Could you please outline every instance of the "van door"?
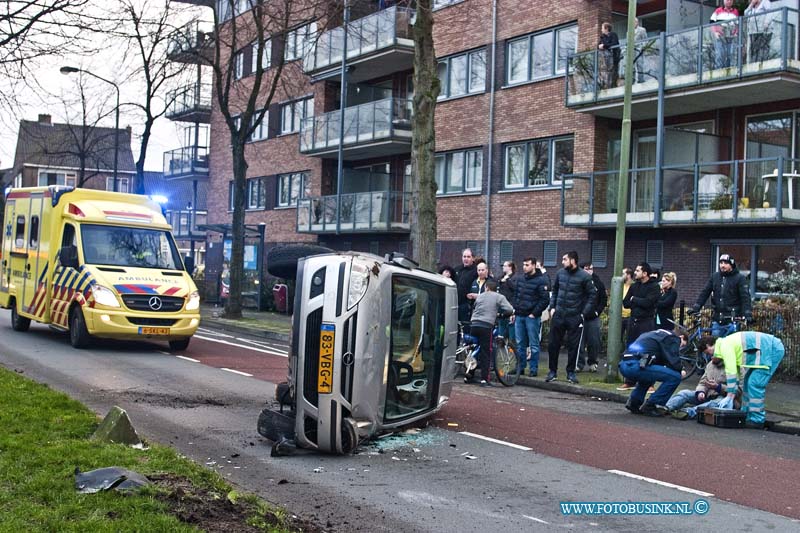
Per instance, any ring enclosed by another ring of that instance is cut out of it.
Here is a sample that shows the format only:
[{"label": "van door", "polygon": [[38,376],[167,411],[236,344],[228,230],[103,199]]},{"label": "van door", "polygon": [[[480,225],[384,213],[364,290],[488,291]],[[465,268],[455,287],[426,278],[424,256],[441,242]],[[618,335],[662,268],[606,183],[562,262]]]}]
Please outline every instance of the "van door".
[{"label": "van door", "polygon": [[11,211],[12,215],[7,222],[10,226],[10,245],[9,260],[10,270],[9,287],[10,293],[16,297],[18,311],[23,314],[27,314],[27,309],[25,303],[25,292],[29,266],[27,246],[28,208],[30,200],[28,196],[15,198]]},{"label": "van door", "polygon": [[38,320],[42,320],[46,307],[45,303],[47,286],[47,258],[42,255],[41,248],[44,208],[44,193],[33,193],[30,198],[29,217],[26,232],[26,249],[28,256],[26,266],[26,273],[24,293],[22,300],[25,309]]},{"label": "van door", "polygon": [[0,293],[4,294],[2,301],[6,303],[5,295],[9,292],[12,276],[12,255],[14,240],[14,235],[16,220],[16,201],[8,199],[6,203],[2,241],[3,242],[1,254],[2,260],[0,263]]}]

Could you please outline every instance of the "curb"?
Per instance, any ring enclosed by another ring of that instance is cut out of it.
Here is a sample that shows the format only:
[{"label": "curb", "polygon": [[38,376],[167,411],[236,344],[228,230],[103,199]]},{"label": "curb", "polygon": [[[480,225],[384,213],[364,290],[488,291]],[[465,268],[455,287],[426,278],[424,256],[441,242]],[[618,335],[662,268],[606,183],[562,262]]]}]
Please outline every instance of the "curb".
[{"label": "curb", "polygon": [[[516,384],[535,388],[590,397],[596,397],[608,401],[623,403],[627,402],[628,396],[600,389],[594,389],[572,384],[553,382],[548,383],[541,380],[520,376]],[[800,420],[790,419],[792,420],[779,420],[772,422],[767,431],[791,435],[800,435]],[[769,411],[769,413],[781,416],[786,416]]]}]

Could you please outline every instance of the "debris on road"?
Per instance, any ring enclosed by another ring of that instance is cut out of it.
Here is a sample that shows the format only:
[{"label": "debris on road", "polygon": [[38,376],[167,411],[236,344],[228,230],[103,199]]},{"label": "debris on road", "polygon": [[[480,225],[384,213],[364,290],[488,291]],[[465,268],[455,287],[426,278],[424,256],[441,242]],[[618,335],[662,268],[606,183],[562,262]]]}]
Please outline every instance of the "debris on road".
[{"label": "debris on road", "polygon": [[75,468],[75,486],[79,493],[88,494],[111,490],[123,491],[133,491],[141,489],[143,486],[150,485],[150,481],[142,475],[136,472],[126,469],[118,467],[110,467],[98,469],[82,473],[78,467]]}]

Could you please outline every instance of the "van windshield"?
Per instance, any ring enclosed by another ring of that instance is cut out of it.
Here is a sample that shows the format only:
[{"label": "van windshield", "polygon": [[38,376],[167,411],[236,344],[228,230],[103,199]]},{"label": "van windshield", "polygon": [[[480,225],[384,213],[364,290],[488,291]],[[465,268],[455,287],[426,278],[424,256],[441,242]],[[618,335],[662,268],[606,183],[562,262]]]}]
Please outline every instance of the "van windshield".
[{"label": "van windshield", "polygon": [[391,345],[385,411],[386,421],[411,417],[437,406],[439,383],[442,363],[445,313],[445,286],[409,277],[393,276],[392,284]]},{"label": "van windshield", "polygon": [[81,225],[81,232],[84,263],[128,267],[139,267],[178,270],[182,268],[180,259],[176,248],[169,232],[165,230],[161,230],[115,226],[93,225]]}]

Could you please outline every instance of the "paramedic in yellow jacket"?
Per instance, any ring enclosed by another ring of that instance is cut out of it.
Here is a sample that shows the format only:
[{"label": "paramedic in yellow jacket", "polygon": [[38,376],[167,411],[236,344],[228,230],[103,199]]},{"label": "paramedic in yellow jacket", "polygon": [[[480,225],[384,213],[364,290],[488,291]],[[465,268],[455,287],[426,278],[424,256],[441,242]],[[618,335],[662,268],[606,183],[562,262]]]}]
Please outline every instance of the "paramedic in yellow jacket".
[{"label": "paramedic in yellow jacket", "polygon": [[723,359],[726,381],[725,391],[728,397],[734,399],[740,379],[743,380],[743,393],[742,410],[746,412],[746,419],[748,426],[763,427],[765,419],[764,403],[766,386],[784,356],[784,346],[781,340],[772,335],[758,332],[745,331],[735,333],[723,338],[717,339],[714,346],[713,358]]}]

